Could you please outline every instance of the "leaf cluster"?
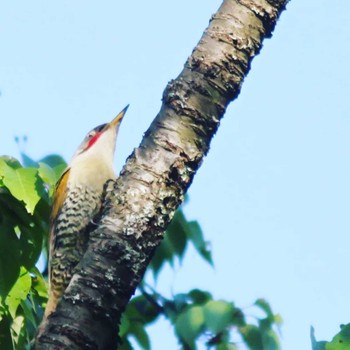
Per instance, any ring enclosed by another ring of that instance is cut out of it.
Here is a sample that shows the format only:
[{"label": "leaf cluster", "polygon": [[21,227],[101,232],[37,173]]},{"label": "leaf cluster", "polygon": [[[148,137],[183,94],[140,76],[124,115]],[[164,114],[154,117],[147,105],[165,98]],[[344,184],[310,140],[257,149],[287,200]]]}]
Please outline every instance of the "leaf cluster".
[{"label": "leaf cluster", "polygon": [[47,300],[47,284],[42,274],[36,266],[39,257],[47,254],[46,245],[47,247],[48,226],[53,188],[65,164],[62,158],[58,156],[49,156],[36,163],[28,157],[24,161],[31,166],[23,167],[16,159],[9,157],[0,157],[0,349],[22,349],[28,347],[29,341],[33,336],[37,327],[41,320],[43,308]]}]

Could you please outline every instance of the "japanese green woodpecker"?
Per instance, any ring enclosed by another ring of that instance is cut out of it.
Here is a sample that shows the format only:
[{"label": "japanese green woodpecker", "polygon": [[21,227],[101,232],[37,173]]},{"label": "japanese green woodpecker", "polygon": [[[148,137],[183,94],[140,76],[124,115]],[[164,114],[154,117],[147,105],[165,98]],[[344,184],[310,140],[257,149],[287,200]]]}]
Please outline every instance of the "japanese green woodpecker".
[{"label": "japanese green woodpecker", "polygon": [[128,107],[127,105],[110,123],[101,125],[90,131],[74,155],[69,165],[56,185],[50,221],[49,272],[49,297],[45,312],[45,317],[51,314],[55,309],[70,281],[74,269],[86,251],[88,238],[86,230],[89,224],[94,224],[94,218],[98,213],[101,207],[104,184],[110,179],[117,178],[113,169],[113,162],[116,139],[120,123]]}]

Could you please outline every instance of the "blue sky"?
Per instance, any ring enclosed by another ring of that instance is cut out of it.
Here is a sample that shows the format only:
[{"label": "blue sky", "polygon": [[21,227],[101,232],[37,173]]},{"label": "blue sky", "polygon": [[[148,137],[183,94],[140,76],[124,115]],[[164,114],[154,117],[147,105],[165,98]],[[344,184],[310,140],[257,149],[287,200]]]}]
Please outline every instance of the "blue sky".
[{"label": "blue sky", "polygon": [[[200,221],[207,238],[211,241],[216,268],[205,266],[191,249],[183,268],[164,271],[158,286],[173,292],[182,292],[194,286],[211,290],[215,297],[234,301],[239,307],[249,307],[257,297],[265,297],[284,320],[282,332],[284,350],[310,349],[309,326],[314,325],[318,339],[330,340],[341,324],[350,322],[349,288],[348,270],[350,174],[349,159],[350,144],[349,93],[350,68],[348,63],[350,32],[347,28],[350,5],[347,1],[292,0],[282,16],[271,40],[267,40],[261,53],[254,61],[239,98],[230,105],[209,152],[189,191],[190,201],[186,208],[187,217]],[[117,146],[116,168],[120,169],[125,159],[139,143],[143,133],[159,110],[162,92],[167,82],[179,74],[186,59],[221,2],[216,0],[195,0],[131,2],[66,0],[48,2],[43,0],[27,2],[14,0],[0,3],[1,56],[0,61],[0,153],[18,156],[18,148],[14,136],[27,136],[29,141],[21,146],[35,159],[50,153],[59,153],[69,160],[84,136],[93,127],[110,120],[129,102],[130,107],[121,128]],[[176,345],[169,326],[162,324],[161,331],[152,329],[154,349]]]}]

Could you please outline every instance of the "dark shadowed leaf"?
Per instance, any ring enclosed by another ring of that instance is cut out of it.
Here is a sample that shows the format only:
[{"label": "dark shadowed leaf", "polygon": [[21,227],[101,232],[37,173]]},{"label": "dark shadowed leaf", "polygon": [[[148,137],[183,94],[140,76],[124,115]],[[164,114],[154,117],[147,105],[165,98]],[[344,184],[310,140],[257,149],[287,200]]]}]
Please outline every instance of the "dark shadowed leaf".
[{"label": "dark shadowed leaf", "polygon": [[152,270],[155,278],[157,278],[158,275],[164,263],[168,262],[171,266],[173,266],[174,260],[174,250],[172,246],[167,237],[164,237],[164,238],[159,246],[157,247],[153,257],[149,266]]},{"label": "dark shadowed leaf", "polygon": [[144,328],[143,324],[139,322],[132,322],[130,325],[129,331],[134,338],[141,347],[141,348],[145,350],[149,350],[150,348],[150,342],[149,337],[147,333]]},{"label": "dark shadowed leaf", "polygon": [[2,297],[3,301],[12,287],[15,283],[19,275],[20,271],[20,251],[18,239],[16,234],[11,226],[6,225],[6,223],[0,223],[0,296]]},{"label": "dark shadowed leaf", "polygon": [[22,166],[19,161],[15,158],[10,156],[1,156],[0,159],[3,159],[6,163],[9,166],[14,169],[21,168]]},{"label": "dark shadowed leaf", "polygon": [[9,167],[5,169],[2,167],[5,171],[2,178],[3,183],[9,190],[13,196],[19,200],[22,200],[25,204],[27,211],[32,214],[34,211],[36,205],[40,199],[40,188],[41,186],[36,183],[39,181],[37,169],[31,168],[23,168],[13,169]]},{"label": "dark shadowed leaf", "polygon": [[8,350],[15,350],[13,346],[11,333],[10,330],[11,325],[12,321],[8,315],[8,317],[4,316],[6,317],[0,317],[0,341],[1,349]]},{"label": "dark shadowed leaf", "polygon": [[189,292],[189,296],[193,301],[196,304],[203,304],[212,299],[212,295],[208,292],[197,289],[194,289]]},{"label": "dark shadowed leaf", "polygon": [[29,228],[21,226],[20,230],[21,232],[19,241],[21,252],[21,264],[29,270],[34,267],[40,255],[42,249],[43,233],[39,228],[34,225]]},{"label": "dark shadowed leaf", "polygon": [[25,208],[24,203],[18,200],[11,195],[7,189],[2,188],[3,192],[0,195],[0,214],[7,223],[13,227],[20,225],[30,226],[32,218]]},{"label": "dark shadowed leaf", "polygon": [[190,230],[188,231],[189,238],[192,242],[195,248],[202,258],[207,261],[210,265],[213,265],[212,256],[208,244],[204,239],[203,233],[197,221],[193,221],[189,223]]},{"label": "dark shadowed leaf", "polygon": [[131,344],[127,338],[123,338],[122,340],[122,344],[119,347],[120,350],[134,350]]},{"label": "dark shadowed leaf", "polygon": [[38,162],[37,162],[30,157],[26,154],[22,152],[21,153],[22,163],[24,167],[30,168],[28,167],[37,168],[38,166]]},{"label": "dark shadowed leaf", "polygon": [[[160,307],[156,306],[157,300],[157,296],[149,295],[150,300],[149,300],[143,295],[139,295],[141,296],[134,297],[127,306],[126,313],[130,321],[137,321],[146,324],[153,322],[160,314]],[[149,301],[154,299],[153,303]]]},{"label": "dark shadowed leaf", "polygon": [[39,160],[39,162],[44,163],[49,166],[49,167],[54,168],[58,166],[62,166],[65,168],[67,165],[66,161],[61,156],[56,154],[51,154],[53,155],[49,155]]},{"label": "dark shadowed leaf", "polygon": [[181,210],[178,210],[175,215],[172,221],[167,230],[166,234],[169,241],[172,246],[175,253],[179,258],[181,260],[184,254],[187,243],[186,228],[187,223]]},{"label": "dark shadowed leaf", "polygon": [[261,332],[259,328],[257,326],[253,325],[246,325],[244,326],[239,328],[239,330],[245,342],[250,348],[252,350],[260,350],[264,349],[263,345]]},{"label": "dark shadowed leaf", "polygon": [[266,313],[267,317],[273,321],[274,320],[274,316],[271,308],[268,302],[264,299],[261,298],[256,300],[255,305],[259,307]]}]

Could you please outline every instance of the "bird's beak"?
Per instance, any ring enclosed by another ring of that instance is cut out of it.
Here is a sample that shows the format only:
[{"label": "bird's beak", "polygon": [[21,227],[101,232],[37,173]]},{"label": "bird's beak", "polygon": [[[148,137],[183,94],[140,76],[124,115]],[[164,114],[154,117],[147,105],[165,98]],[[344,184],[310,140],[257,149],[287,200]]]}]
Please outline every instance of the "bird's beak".
[{"label": "bird's beak", "polygon": [[106,129],[113,128],[117,127],[121,122],[129,106],[128,104],[111,122],[106,125]]}]

